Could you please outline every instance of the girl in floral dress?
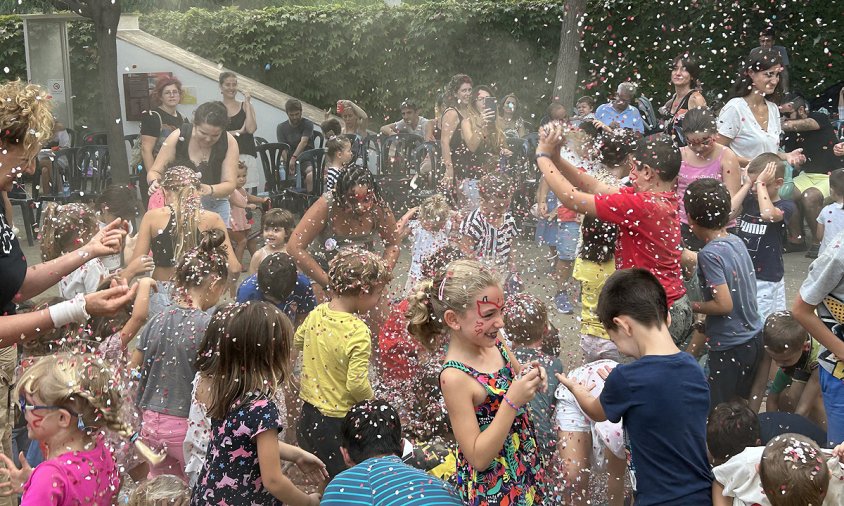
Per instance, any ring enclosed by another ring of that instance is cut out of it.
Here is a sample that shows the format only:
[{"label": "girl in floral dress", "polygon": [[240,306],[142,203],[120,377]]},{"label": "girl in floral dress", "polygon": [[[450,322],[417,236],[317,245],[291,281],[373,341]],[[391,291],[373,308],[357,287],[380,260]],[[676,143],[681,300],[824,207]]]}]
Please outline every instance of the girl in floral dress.
[{"label": "girl in floral dress", "polygon": [[459,449],[457,468],[459,491],[464,502],[473,506],[527,506],[544,503],[538,483],[544,478],[533,426],[528,416],[527,404],[536,394],[547,387],[545,370],[537,363],[521,365],[501,341],[499,332],[503,327],[502,307],[504,302],[502,287],[497,277],[475,260],[459,260],[451,263],[439,276],[421,282],[409,299],[408,319],[410,332],[421,340],[448,333],[450,343],[440,376],[440,384]]}]

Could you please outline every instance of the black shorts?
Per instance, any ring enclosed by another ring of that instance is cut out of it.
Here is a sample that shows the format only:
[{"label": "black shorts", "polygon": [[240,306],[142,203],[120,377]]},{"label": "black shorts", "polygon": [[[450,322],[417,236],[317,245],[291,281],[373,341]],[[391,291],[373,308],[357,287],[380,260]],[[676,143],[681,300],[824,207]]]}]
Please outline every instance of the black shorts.
[{"label": "black shorts", "polygon": [[718,404],[732,400],[737,397],[749,400],[754,380],[765,352],[763,347],[762,334],[761,332],[750,340],[737,346],[721,351],[709,350],[709,373],[710,395],[711,400],[710,409],[714,409]]},{"label": "black shorts", "polygon": [[297,431],[298,442],[301,448],[315,455],[325,463],[331,479],[341,472],[348,469],[340,452],[340,433],[343,419],[325,416],[316,407],[304,401]]}]

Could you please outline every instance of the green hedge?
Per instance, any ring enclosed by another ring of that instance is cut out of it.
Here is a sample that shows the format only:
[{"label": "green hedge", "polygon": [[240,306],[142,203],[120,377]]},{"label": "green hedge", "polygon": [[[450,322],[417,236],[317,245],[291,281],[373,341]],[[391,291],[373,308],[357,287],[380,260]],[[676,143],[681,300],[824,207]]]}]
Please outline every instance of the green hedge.
[{"label": "green hedge", "polygon": [[[355,100],[371,114],[373,127],[398,116],[397,105],[405,98],[416,99],[431,113],[437,92],[453,73],[466,72],[478,83],[494,84],[501,95],[515,91],[529,112],[539,115],[552,96],[563,4],[525,0],[498,0],[414,2],[392,8],[376,3],[270,7],[254,10],[227,8],[216,10],[161,11],[141,16],[142,29],[236,71],[323,108],[332,107],[340,97]],[[844,60],[839,2],[789,2],[765,7],[748,0],[672,3],[631,0],[589,0],[580,69],[582,92],[596,96],[600,102],[620,80],[633,79],[642,82],[642,91],[659,103],[669,94],[669,62],[678,53],[690,50],[706,62],[703,80],[709,101],[722,99],[734,78],[739,61],[756,44],[757,34],[767,19],[775,19],[791,57],[793,87],[811,95],[844,79]],[[74,22],[70,31],[72,74],[78,127],[99,128],[100,119],[89,116],[89,111],[98,111],[99,89],[96,79],[96,51],[89,23]],[[0,70],[9,67],[8,77],[26,76],[20,18],[0,15]]]},{"label": "green hedge", "polygon": [[[466,72],[478,83],[494,83],[501,94],[515,91],[529,110],[539,116],[552,95],[563,4],[521,0],[508,2],[482,0],[470,2],[438,1],[392,8],[381,5],[356,6],[276,7],[245,11],[230,8],[214,11],[192,9],[184,13],[162,12],[141,17],[142,29],[325,109],[341,98],[355,99],[379,123],[385,117],[396,117],[396,105],[407,96],[425,103],[430,114],[437,92],[453,73]],[[619,80],[633,79],[642,82],[642,91],[659,103],[669,94],[669,61],[682,51],[692,51],[706,62],[703,79],[708,98],[717,105],[732,82],[741,59],[755,44],[766,18],[775,19],[784,30],[781,38],[791,54],[793,87],[811,95],[844,78],[837,2],[794,2],[795,6],[768,13],[751,1],[713,1],[678,5],[661,2],[591,0],[584,26],[584,51],[581,60],[582,92],[597,95],[600,102]]]}]

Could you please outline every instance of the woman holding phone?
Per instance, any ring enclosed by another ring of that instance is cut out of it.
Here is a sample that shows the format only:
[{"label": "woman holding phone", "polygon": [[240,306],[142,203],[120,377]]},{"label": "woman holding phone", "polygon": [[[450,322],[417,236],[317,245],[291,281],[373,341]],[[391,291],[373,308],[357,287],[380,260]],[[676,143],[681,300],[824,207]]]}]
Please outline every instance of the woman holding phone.
[{"label": "woman holding phone", "polygon": [[496,121],[496,115],[497,105],[490,88],[486,86],[480,85],[474,89],[471,101],[468,108],[466,118],[461,121],[461,134],[468,153],[462,173],[456,175],[460,185],[465,210],[473,210],[480,205],[480,196],[478,188],[478,182],[484,174],[496,170],[502,156],[509,157],[512,153],[506,149],[506,137]]}]

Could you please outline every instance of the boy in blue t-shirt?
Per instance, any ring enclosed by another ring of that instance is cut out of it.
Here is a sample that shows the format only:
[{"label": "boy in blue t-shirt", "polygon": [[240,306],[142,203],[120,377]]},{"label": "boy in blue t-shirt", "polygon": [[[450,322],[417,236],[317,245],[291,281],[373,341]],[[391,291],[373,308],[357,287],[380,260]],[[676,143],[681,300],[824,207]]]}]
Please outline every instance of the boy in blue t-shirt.
[{"label": "boy in blue t-shirt", "polygon": [[616,366],[606,377],[603,390],[598,398],[591,395],[588,387],[578,384],[561,373],[556,376],[560,382],[572,392],[584,412],[595,422],[607,420],[615,423],[622,421],[631,458],[631,469],[637,506],[660,505],[711,505],[711,488],[712,478],[706,450],[706,425],[709,406],[709,388],[703,371],[692,356],[679,350],[670,336],[667,298],[663,287],[654,275],[645,269],[634,268],[617,271],[608,278],[601,292],[596,313],[620,353],[637,358],[633,363]]},{"label": "boy in blue t-shirt", "polygon": [[786,310],[783,255],[784,249],[783,240],[786,235],[786,224],[797,210],[794,201],[781,199],[778,193],[784,182],[785,162],[773,153],[762,153],[751,161],[747,167],[748,180],[734,198],[743,200],[742,211],[737,222],[737,235],[743,239],[753,262],[756,278],[758,309],[762,322],[773,312]]},{"label": "boy in blue t-shirt", "polygon": [[730,195],[723,183],[710,177],[691,182],[683,196],[690,229],[706,245],[697,253],[698,277],[704,300],[691,303],[694,312],[706,315],[704,326],[708,340],[711,402],[713,406],[740,397],[748,401],[751,409],[758,412],[764,392],[767,368],[761,365],[771,363],[763,348],[762,335],[763,322],[757,308],[756,280],[752,261],[743,240],[726,230],[730,212]]},{"label": "boy in blue t-shirt", "polygon": [[237,292],[237,302],[241,303],[252,300],[257,301],[264,301],[275,305],[286,314],[296,328],[312,310],[316,307],[317,303],[309,278],[303,274],[297,272],[295,263],[287,253],[280,252],[269,255],[261,263],[257,272],[243,281]]}]

